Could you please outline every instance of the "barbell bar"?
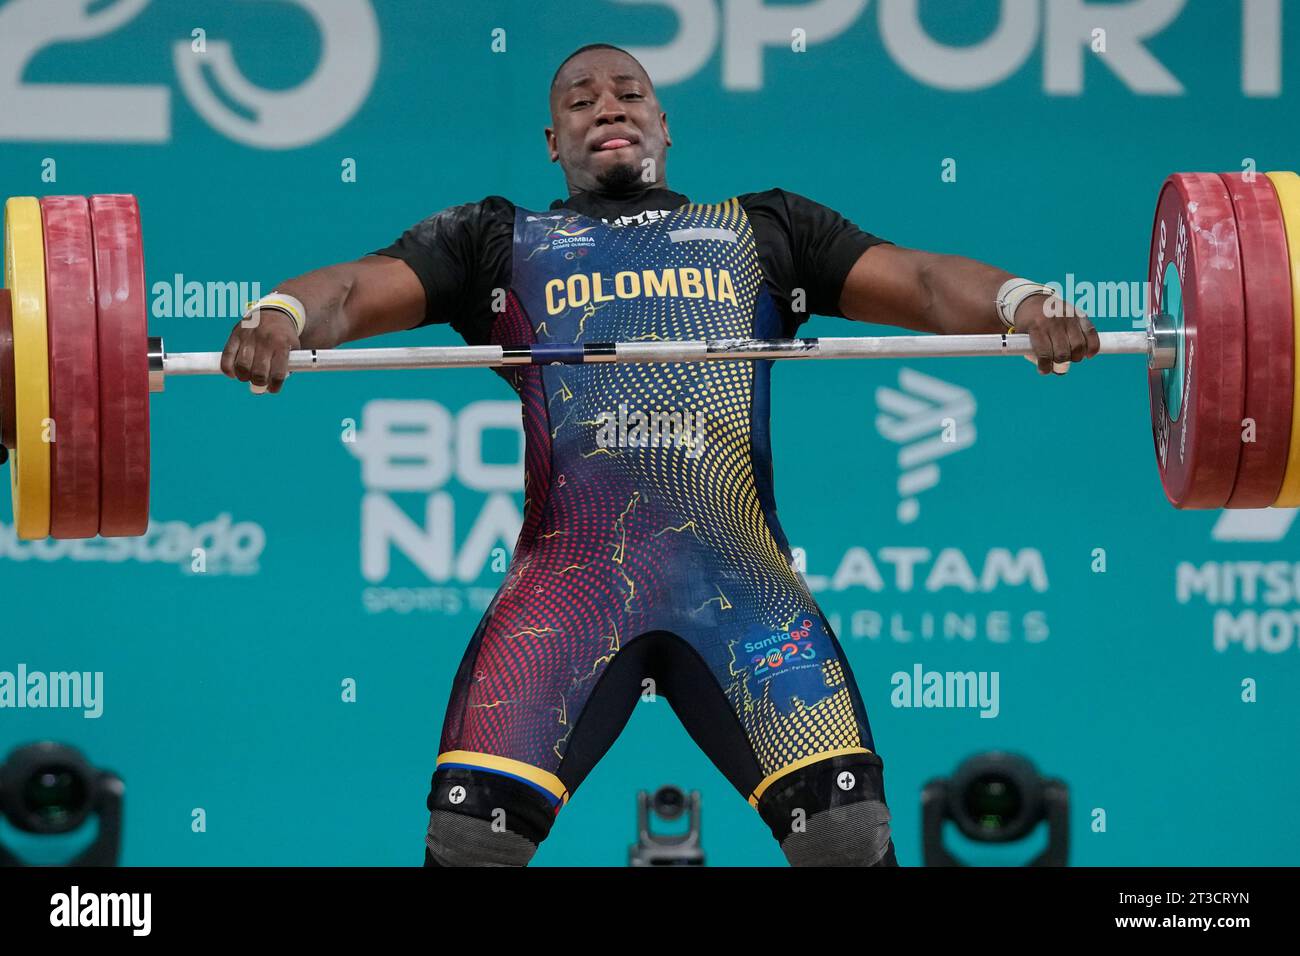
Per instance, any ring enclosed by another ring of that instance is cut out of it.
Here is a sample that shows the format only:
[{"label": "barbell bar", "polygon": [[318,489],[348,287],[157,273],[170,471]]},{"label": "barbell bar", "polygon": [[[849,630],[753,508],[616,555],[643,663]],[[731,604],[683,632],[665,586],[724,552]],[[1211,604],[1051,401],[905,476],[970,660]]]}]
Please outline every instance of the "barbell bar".
[{"label": "barbell bar", "polygon": [[[220,352],[168,353],[161,339],[148,337],[143,238],[134,196],[14,198],[5,203],[5,290],[0,299],[0,458],[9,450],[16,530],[20,538],[142,535],[148,526],[149,398],[169,377],[220,374]],[[1100,332],[1100,353],[1146,356],[1153,440],[1165,495],[1178,508],[1300,506],[1300,407],[1296,369],[1300,349],[1300,178],[1293,173],[1170,175],[1160,192],[1148,258],[1149,299],[1145,331]],[[1034,354],[1029,335],[1011,334],[674,341],[299,350],[289,356],[290,372],[741,360],[962,357]]]},{"label": "barbell bar", "polygon": [[[1029,334],[968,334],[964,335],[914,335],[778,339],[741,338],[697,340],[561,344],[542,343],[516,348],[492,345],[478,346],[371,348],[292,351],[288,357],[289,372],[349,371],[617,363],[676,363],[731,360],[850,359],[1028,356],[1035,354]],[[1151,331],[1099,333],[1100,354],[1142,354],[1148,357],[1149,368],[1173,368],[1177,357],[1176,332],[1152,322]],[[221,352],[167,353],[161,339],[150,339],[150,391],[161,392],[166,377],[221,374]]]}]

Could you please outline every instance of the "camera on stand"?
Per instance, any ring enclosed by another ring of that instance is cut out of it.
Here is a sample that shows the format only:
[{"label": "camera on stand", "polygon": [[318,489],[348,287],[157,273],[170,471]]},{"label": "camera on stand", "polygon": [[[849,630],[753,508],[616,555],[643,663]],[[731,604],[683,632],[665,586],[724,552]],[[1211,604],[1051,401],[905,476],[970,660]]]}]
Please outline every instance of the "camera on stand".
[{"label": "camera on stand", "polygon": [[[16,830],[26,833],[47,836],[70,834],[80,829],[93,816],[97,821],[97,834],[92,842],[64,866],[115,866],[120,852],[124,790],[123,780],[111,771],[95,769],[78,750],[63,744],[48,741],[23,746],[12,751],[0,769],[0,812]],[[0,866],[24,866],[31,865],[0,844]]]},{"label": "camera on stand", "polygon": [[[637,793],[637,824],[638,842],[629,848],[629,866],[704,866],[705,858],[701,843],[701,798],[698,791],[691,791],[689,795],[676,786],[662,786],[652,795],[645,790]],[[686,831],[678,833],[658,833],[652,830],[652,820],[677,821],[686,818]]]}]

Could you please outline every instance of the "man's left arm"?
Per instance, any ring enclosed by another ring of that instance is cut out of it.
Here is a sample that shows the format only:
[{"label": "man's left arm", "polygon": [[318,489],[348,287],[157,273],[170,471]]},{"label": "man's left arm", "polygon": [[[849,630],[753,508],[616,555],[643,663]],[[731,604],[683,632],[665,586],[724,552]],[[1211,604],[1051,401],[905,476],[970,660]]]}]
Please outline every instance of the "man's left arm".
[{"label": "man's left arm", "polygon": [[[892,325],[935,334],[984,333],[1000,334],[1006,331],[995,304],[999,292],[1013,274],[972,259],[881,244],[869,247],[857,259],[844,280],[839,302],[843,316],[857,321]],[[1097,353],[1100,345],[1096,329],[1086,315],[1055,296],[1034,295],[1022,301],[1013,316],[1015,332],[1030,334],[1040,373],[1052,373],[1055,363],[1078,362]]]}]

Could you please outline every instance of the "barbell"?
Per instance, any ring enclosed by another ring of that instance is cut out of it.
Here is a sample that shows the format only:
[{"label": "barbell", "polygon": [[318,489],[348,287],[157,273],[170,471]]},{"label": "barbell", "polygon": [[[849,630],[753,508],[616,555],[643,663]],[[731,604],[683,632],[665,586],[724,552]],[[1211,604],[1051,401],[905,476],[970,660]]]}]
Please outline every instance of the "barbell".
[{"label": "barbell", "polygon": [[[142,231],[137,200],[128,194],[9,199],[5,205],[4,288],[0,295],[0,461],[8,451],[16,533],[23,540],[144,535],[149,521],[149,393],[162,391],[168,376],[220,374],[220,353],[167,353],[161,339],[149,337]],[[1133,354],[1146,356],[1152,431],[1162,486],[1176,508],[1294,507],[1300,504],[1300,381],[1295,372],[1300,354],[1300,176],[1283,174],[1174,174],[1166,180],[1159,195],[1149,254],[1146,330],[1100,333],[1100,355]],[[303,350],[290,353],[290,372],[641,362],[1032,355],[1031,337],[1019,334],[636,342]]]}]

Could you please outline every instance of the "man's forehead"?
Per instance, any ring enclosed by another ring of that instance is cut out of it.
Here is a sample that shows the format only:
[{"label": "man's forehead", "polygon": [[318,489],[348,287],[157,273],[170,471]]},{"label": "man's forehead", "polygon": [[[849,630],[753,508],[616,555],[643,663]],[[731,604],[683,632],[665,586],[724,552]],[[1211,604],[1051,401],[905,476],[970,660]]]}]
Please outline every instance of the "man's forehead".
[{"label": "man's forehead", "polygon": [[564,66],[556,80],[556,91],[562,93],[600,78],[607,77],[617,82],[649,82],[649,78],[634,58],[615,50],[594,50],[579,55]]}]

